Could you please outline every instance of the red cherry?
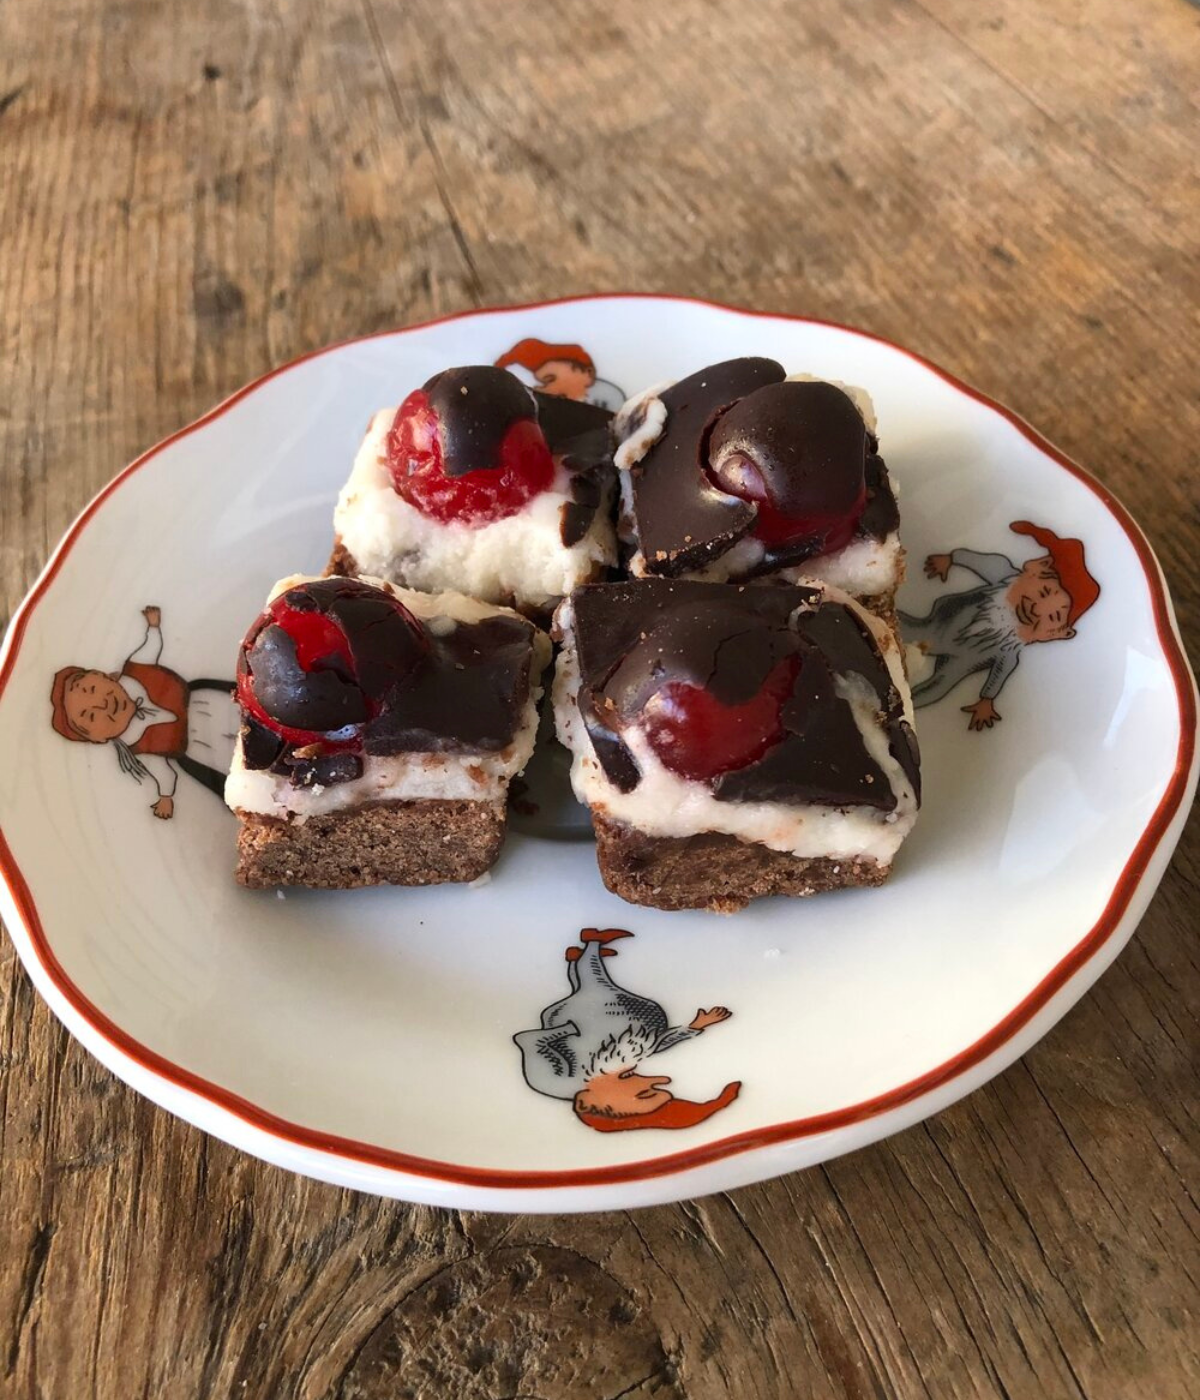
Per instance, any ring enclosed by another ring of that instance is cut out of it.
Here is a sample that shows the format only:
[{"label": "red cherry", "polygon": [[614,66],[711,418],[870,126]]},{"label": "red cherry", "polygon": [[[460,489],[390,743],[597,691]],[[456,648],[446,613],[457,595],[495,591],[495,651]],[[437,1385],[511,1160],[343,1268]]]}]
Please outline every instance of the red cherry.
[{"label": "red cherry", "polygon": [[[254,625],[243,646],[243,653],[248,652],[259,633],[268,625],[278,625],[293,640],[298,664],[306,672],[334,669],[346,677],[355,677],[355,667],[348,640],[338,623],[332,618],[317,611],[301,610],[289,605],[286,592],[272,602]],[[263,707],[254,692],[250,667],[239,667],[237,701],[252,717],[292,745],[321,744],[323,752],[331,753],[349,750],[357,746],[357,737],[335,741],[327,739],[323,732],[300,729],[282,724]]]},{"label": "red cherry", "polygon": [[725,705],[699,686],[680,681],[669,682],[651,697],[638,722],[652,748],[667,768],[685,778],[707,781],[755,762],[783,738],[782,711],[799,673],[800,657],[785,657],[770,671],[759,693],[740,705]]},{"label": "red cherry", "polygon": [[813,555],[830,553],[842,548],[852,539],[866,504],[866,483],[849,512],[831,515],[788,516],[772,502],[759,469],[745,455],[734,453],[720,468],[711,470],[712,477],[721,490],[740,499],[756,503],[758,510],[752,536],[770,548],[777,548],[802,540],[815,539],[820,543]]},{"label": "red cherry", "polygon": [[501,441],[495,467],[452,476],[445,475],[438,419],[425,392],[418,389],[409,395],[398,410],[387,438],[387,465],[395,491],[423,514],[441,522],[456,521],[475,527],[513,515],[552,484],[555,466],[542,430],[533,418],[514,421]]}]

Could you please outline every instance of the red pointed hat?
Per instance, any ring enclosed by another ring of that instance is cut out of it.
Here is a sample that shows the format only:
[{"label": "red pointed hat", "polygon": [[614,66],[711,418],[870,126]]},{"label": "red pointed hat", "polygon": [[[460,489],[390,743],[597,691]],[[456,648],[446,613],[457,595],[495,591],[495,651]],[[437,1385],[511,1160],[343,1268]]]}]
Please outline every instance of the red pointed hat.
[{"label": "red pointed hat", "polygon": [[66,739],[78,742],[85,742],[82,735],[72,727],[67,717],[65,705],[65,697],[66,689],[75,678],[84,673],[84,668],[77,666],[69,666],[61,669],[55,674],[51,689],[52,725],[56,732]]},{"label": "red pointed hat", "polygon": [[564,360],[578,363],[595,373],[595,365],[590,355],[581,345],[570,343],[548,343],[536,338],[525,338],[515,345],[495,361],[497,367],[506,368],[515,363],[532,372],[550,360]]},{"label": "red pointed hat", "polygon": [[602,1132],[613,1132],[639,1129],[660,1128],[679,1129],[693,1126],[706,1120],[733,1102],[741,1089],[741,1081],[736,1081],[726,1085],[719,1095],[709,1101],[697,1102],[674,1098],[654,1111],[644,1114],[636,1114],[617,1117],[575,1109],[577,1117],[588,1126]]},{"label": "red pointed hat", "polygon": [[1100,597],[1100,587],[1086,567],[1083,544],[1079,539],[1061,538],[1052,531],[1025,521],[1011,522],[1010,529],[1016,533],[1031,536],[1050,556],[1061,583],[1071,600],[1067,623],[1072,626]]}]

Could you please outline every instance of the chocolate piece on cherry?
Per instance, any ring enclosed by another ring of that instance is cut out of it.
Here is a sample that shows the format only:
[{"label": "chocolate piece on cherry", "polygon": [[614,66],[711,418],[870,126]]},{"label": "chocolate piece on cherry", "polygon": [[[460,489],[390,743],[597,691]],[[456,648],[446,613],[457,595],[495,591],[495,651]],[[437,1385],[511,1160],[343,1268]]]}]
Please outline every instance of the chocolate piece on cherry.
[{"label": "chocolate piece on cherry", "polygon": [[514,376],[491,365],[446,370],[409,395],[397,411],[387,438],[386,463],[395,491],[420,513],[444,523],[454,522],[475,527],[515,514],[554,481],[554,462],[537,419],[533,396]]},{"label": "chocolate piece on cherry", "polygon": [[368,711],[365,697],[351,674],[331,666],[304,667],[299,659],[297,637],[293,634],[294,622],[284,625],[272,620],[262,627],[243,655],[243,666],[239,672],[239,683],[244,675],[250,695],[263,712],[255,717],[269,726],[273,723],[284,729],[317,733],[335,731],[366,721]]},{"label": "chocolate piece on cherry", "polygon": [[822,550],[843,545],[852,535],[865,503],[865,470],[868,447],[868,431],[858,408],[842,389],[821,381],[786,381],[751,392],[732,407],[716,422],[708,442],[708,472],[720,488],[758,505],[755,534],[769,544],[783,545],[812,537]]},{"label": "chocolate piece on cherry", "polygon": [[337,732],[333,746],[350,742],[344,731],[363,725],[378,706],[379,696],[408,676],[429,646],[424,630],[395,597],[356,580],[329,578],[290,589],[272,601],[247,635],[238,662],[238,696],[255,728],[252,757],[264,756],[268,745],[259,731],[271,731],[290,744],[303,744]]},{"label": "chocolate piece on cherry", "polygon": [[494,471],[498,468],[501,445],[512,426],[521,421],[536,421],[536,408],[531,393],[509,371],[492,366],[470,366],[447,369],[428,380],[422,390],[436,419],[442,454],[442,470],[447,477],[454,478],[478,471]]},{"label": "chocolate piece on cherry", "polygon": [[749,357],[716,364],[677,382],[660,394],[668,413],[662,434],[630,471],[634,511],[639,541],[649,572],[664,577],[675,577],[715,559],[754,528],[756,507],[720,489],[706,472],[708,438],[718,417],[750,392],[786,378],[783,367],[773,360]]},{"label": "chocolate piece on cherry", "polygon": [[341,627],[347,639],[358,684],[366,696],[375,701],[412,680],[421,662],[430,650],[431,640],[418,620],[391,594],[352,581],[354,589],[332,589],[326,614]]},{"label": "chocolate piece on cherry", "polygon": [[242,753],[247,769],[269,769],[301,787],[333,785],[362,775],[364,754],[383,756],[409,752],[495,753],[510,744],[522,720],[531,682],[533,625],[516,615],[498,614],[471,623],[440,619],[451,624],[431,631],[390,592],[354,579],[333,577],[305,583],[277,597],[251,628],[238,661],[238,699],[243,708]]}]

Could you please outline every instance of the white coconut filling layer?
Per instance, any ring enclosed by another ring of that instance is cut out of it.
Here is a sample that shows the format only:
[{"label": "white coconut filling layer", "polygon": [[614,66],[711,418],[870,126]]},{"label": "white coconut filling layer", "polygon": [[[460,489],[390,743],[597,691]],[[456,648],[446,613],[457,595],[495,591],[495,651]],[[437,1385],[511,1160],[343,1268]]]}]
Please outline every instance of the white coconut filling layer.
[{"label": "white coconut filling layer", "polygon": [[549,608],[575,587],[596,577],[602,567],[615,563],[615,541],[605,501],[582,540],[568,548],[561,538],[561,507],[571,502],[568,473],[560,467],[551,488],[532,499],[519,513],[474,528],[454,521],[443,523],[426,517],[396,493],[386,466],[386,441],[396,410],[386,408],[375,415],[337,502],[334,518],[335,531],[362,573],[383,577],[406,586],[432,592],[452,587],[493,602],[512,601],[522,607]]},{"label": "white coconut filling layer", "polygon": [[[267,815],[292,822],[373,802],[439,800],[503,801],[510,780],[523,771],[533,752],[538,723],[538,705],[543,689],[539,681],[552,652],[547,636],[535,630],[530,692],[512,742],[499,752],[483,754],[420,752],[384,756],[364,755],[362,773],[358,778],[325,787],[296,788],[287,777],[264,770],[247,770],[239,737],[225,788],[225,803],[237,812]],[[472,623],[491,616],[517,614],[456,592],[430,594],[395,587],[383,579],[364,577],[362,581],[390,591],[437,636],[446,636],[460,623]],[[311,576],[296,575],[281,581],[272,589],[268,603],[286,590],[314,580]]]},{"label": "white coconut filling layer", "polygon": [[[904,579],[904,555],[898,532],[892,531],[882,540],[855,538],[840,550],[773,571],[760,581],[794,583],[814,580],[832,585],[858,597],[874,597],[895,591]],[[614,420],[618,446],[614,458],[619,471],[624,542],[636,546],[627,565],[634,577],[653,577],[633,532],[632,486],[629,472],[663,434],[668,416],[660,395],[674,381],[668,381],[641,392],[626,402]],[[681,577],[706,582],[740,581],[761,562],[766,549],[759,539],[743,538],[703,567],[685,572]],[[876,430],[876,415],[870,395],[863,388],[800,372],[786,377],[791,382],[829,382],[852,398],[872,435]],[[898,494],[894,478],[891,489]]]},{"label": "white coconut filling layer", "polygon": [[[897,801],[894,811],[884,812],[861,806],[842,808],[816,804],[718,801],[706,784],[681,777],[665,767],[638,729],[627,729],[622,736],[642,775],[632,792],[624,793],[609,781],[595,754],[578,706],[579,674],[570,600],[562,604],[555,621],[565,635],[554,682],[553,701],[558,737],[572,754],[572,784],[577,797],[593,811],[651,836],[684,837],[707,832],[723,833],[801,858],[870,859],[887,866],[913,826],[918,808],[915,794],[899,762],[892,756],[886,731],[880,723],[877,696],[863,677],[837,677],[836,690],[849,704],[869,757],[879,766]],[[889,630],[840,591],[829,587],[825,598],[850,606],[872,631],[903,702],[905,717],[912,724],[912,706],[898,645]]]}]

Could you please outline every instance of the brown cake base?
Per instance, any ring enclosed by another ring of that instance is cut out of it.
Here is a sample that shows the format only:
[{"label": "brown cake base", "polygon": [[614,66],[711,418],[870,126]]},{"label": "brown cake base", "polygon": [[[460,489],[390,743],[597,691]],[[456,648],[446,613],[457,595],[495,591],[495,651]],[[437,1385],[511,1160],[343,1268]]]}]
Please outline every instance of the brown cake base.
[{"label": "brown cake base", "polygon": [[896,590],[892,590],[886,593],[869,597],[863,597],[856,599],[863,608],[881,620],[894,635],[899,635],[899,622],[895,608]]},{"label": "brown cake base", "polygon": [[484,874],[496,862],[505,834],[505,803],[468,800],[425,800],[408,802],[381,802],[292,822],[259,814],[239,812],[238,862],[235,874],[239,884],[254,888],[289,886],[342,889],[383,884],[423,885],[447,882],[469,882]]},{"label": "brown cake base", "polygon": [[722,833],[706,833],[681,838],[652,836],[593,813],[600,873],[608,889],[628,902],[666,910],[701,909],[723,913],[737,912],[754,899],[771,895],[805,896],[833,889],[881,885],[891,870],[871,859],[800,858]]},{"label": "brown cake base", "polygon": [[331,556],[325,571],[327,576],[339,576],[355,578],[359,576],[359,569],[356,561],[344,545],[340,537],[335,535]]}]

